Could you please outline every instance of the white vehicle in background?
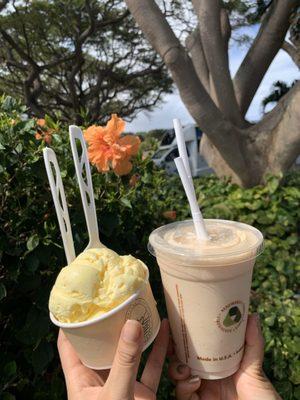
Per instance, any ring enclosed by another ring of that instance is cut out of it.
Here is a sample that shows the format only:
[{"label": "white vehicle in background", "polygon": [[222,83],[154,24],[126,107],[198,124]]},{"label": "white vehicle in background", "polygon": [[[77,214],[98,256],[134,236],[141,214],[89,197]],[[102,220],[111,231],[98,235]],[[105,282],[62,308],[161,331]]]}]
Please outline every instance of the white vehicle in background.
[{"label": "white vehicle in background", "polygon": [[[205,159],[199,154],[199,146],[202,134],[202,132],[197,128],[195,124],[191,124],[183,127],[183,131],[192,174],[192,176],[196,176],[214,172],[206,163]],[[164,168],[169,174],[178,173],[175,164],[174,159],[179,156],[174,129],[168,129],[164,135],[159,148],[153,156],[152,158],[154,163],[161,168]]]}]

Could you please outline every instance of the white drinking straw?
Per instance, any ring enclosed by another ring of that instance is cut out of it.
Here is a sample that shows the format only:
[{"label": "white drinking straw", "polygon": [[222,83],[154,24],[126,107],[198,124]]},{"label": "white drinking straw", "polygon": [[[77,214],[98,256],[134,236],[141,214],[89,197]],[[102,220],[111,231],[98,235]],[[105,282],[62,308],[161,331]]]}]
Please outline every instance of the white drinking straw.
[{"label": "white drinking straw", "polygon": [[185,169],[184,163],[181,157],[178,157],[174,160],[180,177],[189,203],[193,220],[196,233],[198,239],[204,241],[210,239],[206,231],[204,222],[203,217],[196,199],[195,191]]},{"label": "white drinking straw", "polygon": [[173,123],[180,157],[174,160],[177,168],[183,185],[189,202],[197,236],[201,240],[208,240],[209,237],[206,231],[204,221],[197,201],[191,172],[189,162],[184,135],[181,124],[179,119],[173,119]]},{"label": "white drinking straw", "polygon": [[181,124],[179,119],[173,119],[173,124],[175,132],[177,144],[179,152],[179,155],[182,159],[188,178],[191,183],[192,187],[193,187],[192,175],[191,173],[188,156],[185,141],[184,135]]}]

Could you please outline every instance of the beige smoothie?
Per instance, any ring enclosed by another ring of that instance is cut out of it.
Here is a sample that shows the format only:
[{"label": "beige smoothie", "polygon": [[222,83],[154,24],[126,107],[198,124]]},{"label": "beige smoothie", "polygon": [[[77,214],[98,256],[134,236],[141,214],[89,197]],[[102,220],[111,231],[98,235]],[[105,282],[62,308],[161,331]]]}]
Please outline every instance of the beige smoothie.
[{"label": "beige smoothie", "polygon": [[176,222],[159,228],[152,232],[149,239],[150,251],[155,254],[160,268],[164,289],[169,318],[177,355],[180,361],[189,365],[194,373],[205,379],[219,379],[232,375],[238,369],[243,353],[253,267],[257,255],[261,251],[263,236],[257,229],[245,224],[231,221],[219,220],[205,220],[205,225],[210,237],[209,241],[199,241],[196,236],[192,221]]}]

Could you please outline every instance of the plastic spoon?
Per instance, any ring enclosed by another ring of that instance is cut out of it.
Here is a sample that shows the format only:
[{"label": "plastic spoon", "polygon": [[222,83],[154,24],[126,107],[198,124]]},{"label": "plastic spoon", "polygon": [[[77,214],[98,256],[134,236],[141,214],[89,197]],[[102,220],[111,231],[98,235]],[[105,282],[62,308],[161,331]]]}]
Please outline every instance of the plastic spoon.
[{"label": "plastic spoon", "polygon": [[[74,125],[70,125],[69,130],[70,140],[73,158],[83,206],[87,226],[89,237],[89,242],[86,249],[95,248],[101,248],[105,247],[101,242],[99,238],[99,234],[97,218],[95,205],[93,188],[86,144],[81,129]],[[79,141],[81,152],[81,156],[79,156],[77,144]]]},{"label": "plastic spoon", "polygon": [[69,264],[76,258],[75,252],[73,238],[68,211],[65,194],[60,171],[55,152],[51,149],[47,147],[43,151],[44,160],[47,174],[55,207],[56,212],[61,234],[63,241],[64,249],[68,264]]}]

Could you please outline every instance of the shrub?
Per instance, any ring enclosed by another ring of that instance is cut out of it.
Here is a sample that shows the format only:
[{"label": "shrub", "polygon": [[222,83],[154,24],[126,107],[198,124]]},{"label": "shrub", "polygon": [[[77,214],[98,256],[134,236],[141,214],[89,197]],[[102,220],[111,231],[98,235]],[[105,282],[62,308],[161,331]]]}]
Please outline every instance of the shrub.
[{"label": "shrub", "polygon": [[[65,388],[56,349],[57,330],[49,322],[47,305],[49,292],[59,270],[65,263],[64,255],[42,157],[42,149],[45,145],[44,141],[36,138],[37,123],[34,119],[22,120],[25,108],[10,97],[3,97],[0,101],[0,181],[1,187],[0,220],[0,304],[1,328],[0,397],[6,400],[17,399],[65,399]],[[266,344],[265,371],[285,399],[300,399],[298,385],[300,372],[296,357],[299,350],[299,341],[296,328],[299,323],[299,310],[296,306],[296,287],[299,270],[299,253],[297,247],[297,224],[299,220],[300,174],[294,173],[287,176],[280,186],[277,177],[269,177],[266,185],[245,190],[211,176],[195,179],[195,185],[198,198],[206,217],[234,219],[252,224],[261,230],[265,236],[265,252],[258,260],[253,282],[252,308],[261,314]],[[155,227],[168,222],[176,213],[177,219],[189,217],[189,211],[178,177],[167,177],[164,172],[156,169],[151,161],[139,155],[135,161],[134,168],[130,176],[120,178],[112,173],[100,174],[93,170],[93,179],[101,239],[106,245],[122,254],[130,253],[144,260],[150,268],[152,285],[161,313],[165,314],[164,303],[159,273],[154,260],[147,252],[147,242],[149,234]],[[87,243],[87,235],[83,212],[80,203],[66,127],[46,118],[47,124],[52,130],[52,146],[57,154],[66,190],[75,245],[77,253],[83,250]],[[170,399],[170,385],[164,375],[160,389],[159,399]]]}]

